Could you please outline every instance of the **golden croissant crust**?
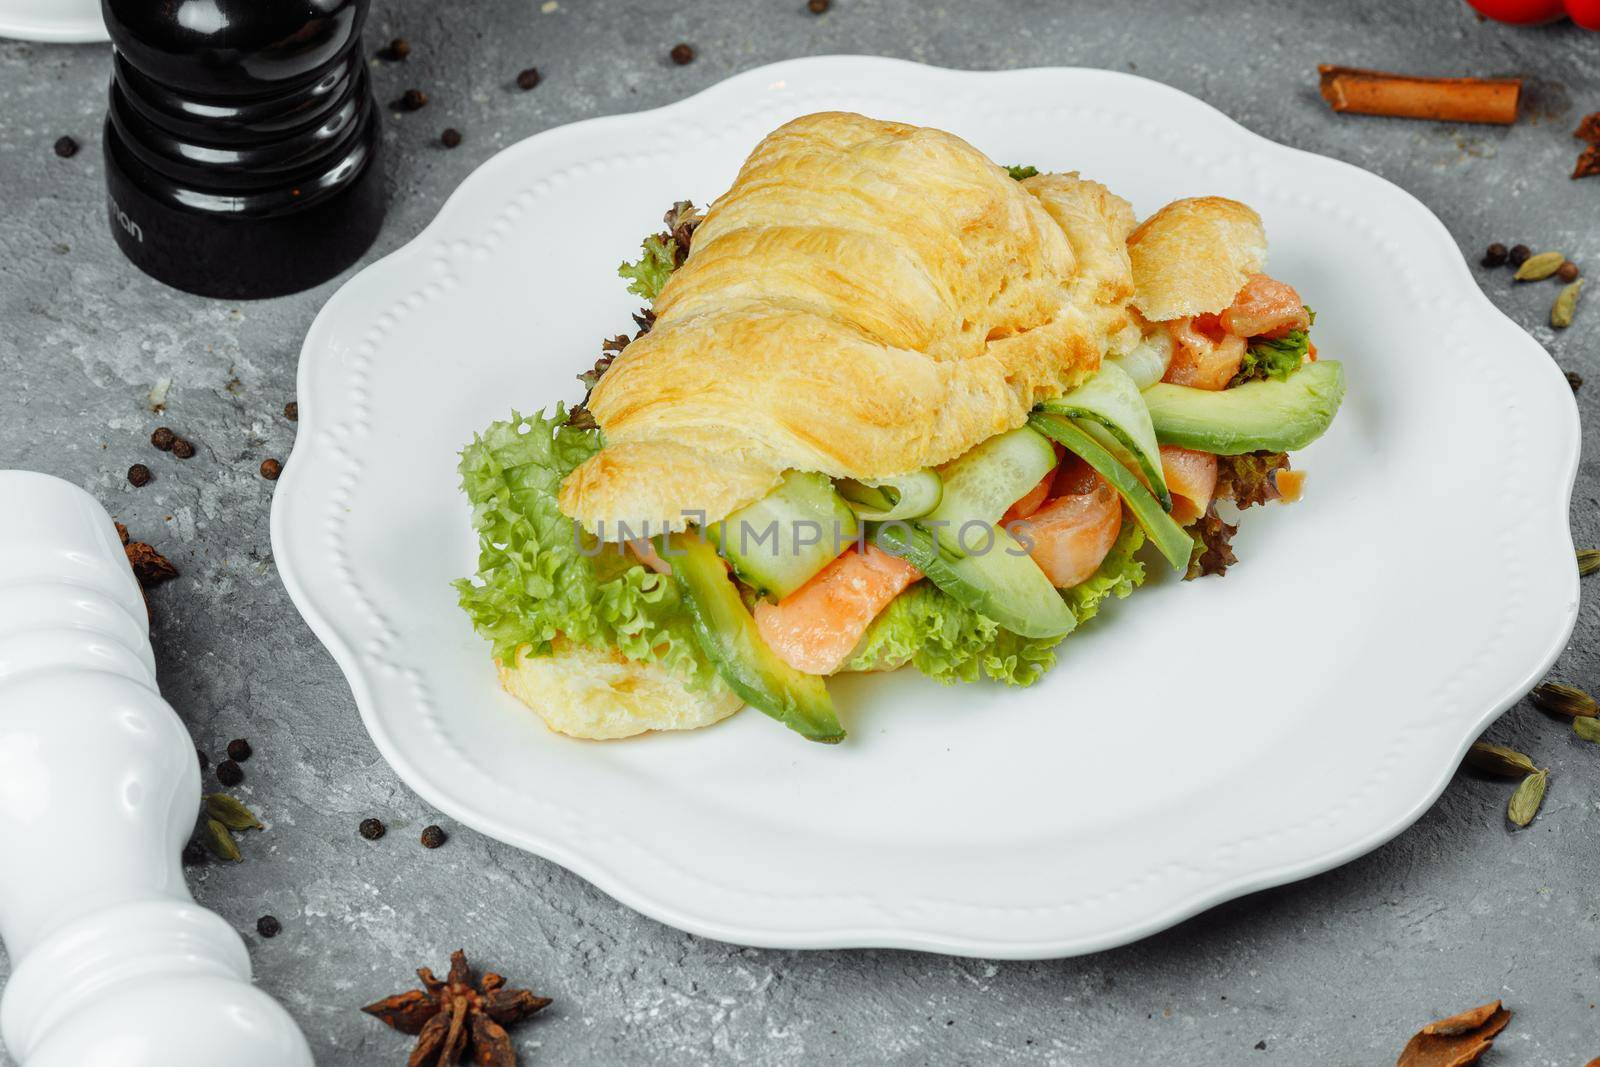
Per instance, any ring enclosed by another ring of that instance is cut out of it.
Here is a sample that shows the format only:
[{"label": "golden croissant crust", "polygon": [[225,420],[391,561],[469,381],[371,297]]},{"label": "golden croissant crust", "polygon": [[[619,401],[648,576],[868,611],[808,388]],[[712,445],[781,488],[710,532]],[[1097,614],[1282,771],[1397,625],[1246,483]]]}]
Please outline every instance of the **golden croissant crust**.
[{"label": "golden croissant crust", "polygon": [[682,525],[684,511],[703,511],[710,522],[768,493],[788,468],[863,479],[887,477],[946,462],[995,434],[1022,424],[1036,402],[1069,389],[1097,370],[1110,336],[1126,329],[1134,279],[1125,243],[1135,224],[1130,206],[1098,184],[1069,175],[1041,175],[1019,183],[963,140],[945,132],[842,113],[800,117],[772,133],[750,154],[731,189],[714,203],[695,234],[691,253],[655,302],[656,325],[619,355],[588,401],[608,444],[566,479],[559,499],[564,512],[614,540],[616,522]]},{"label": "golden croissant crust", "polygon": [[1237,201],[1213,196],[1173,201],[1139,225],[1127,241],[1136,291],[1132,304],[1150,321],[1165,321],[1224,310],[1234,300],[1250,274],[1264,270],[1268,244],[1260,218],[1253,209]]}]

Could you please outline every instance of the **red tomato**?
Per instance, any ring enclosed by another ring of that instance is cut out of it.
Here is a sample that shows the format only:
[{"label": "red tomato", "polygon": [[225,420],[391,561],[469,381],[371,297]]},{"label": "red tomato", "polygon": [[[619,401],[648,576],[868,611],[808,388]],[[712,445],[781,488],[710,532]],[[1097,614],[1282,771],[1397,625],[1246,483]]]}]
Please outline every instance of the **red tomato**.
[{"label": "red tomato", "polygon": [[1467,0],[1473,7],[1490,18],[1510,24],[1527,25],[1546,23],[1567,16],[1579,25],[1589,29],[1600,29],[1600,0]]}]

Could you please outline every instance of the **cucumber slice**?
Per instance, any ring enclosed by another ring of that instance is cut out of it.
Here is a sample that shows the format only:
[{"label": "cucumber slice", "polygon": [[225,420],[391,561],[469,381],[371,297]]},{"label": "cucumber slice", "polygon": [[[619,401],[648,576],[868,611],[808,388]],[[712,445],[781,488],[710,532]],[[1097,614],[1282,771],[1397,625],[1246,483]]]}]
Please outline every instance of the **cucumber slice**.
[{"label": "cucumber slice", "polygon": [[939,588],[957,600],[1019,635],[1034,638],[1062,637],[1076,627],[1076,616],[1032,559],[1009,533],[995,527],[995,540],[988,551],[964,556],[945,550],[932,534],[917,523],[890,522],[869,525],[869,537],[882,549],[915,565]]},{"label": "cucumber slice", "polygon": [[777,657],[766,645],[715,550],[691,531],[655,539],[657,553],[669,563],[679,590],[689,610],[697,642],[729,687],[749,704],[813,741],[836,743],[845,737],[822,678],[797,671]]},{"label": "cucumber slice", "polygon": [[992,525],[998,521],[1009,507],[1035,487],[1056,464],[1056,455],[1048,439],[1028,427],[1024,426],[990,438],[944,466],[939,472],[944,486],[938,506],[923,517],[922,526],[936,532],[942,546],[955,553],[962,553],[956,536],[962,524],[974,520]]},{"label": "cucumber slice", "polygon": [[937,506],[942,496],[942,481],[934,470],[926,469],[908,475],[869,482],[846,479],[836,482],[836,488],[860,519],[878,521],[915,518],[926,514]]},{"label": "cucumber slice", "polygon": [[1089,434],[1126,464],[1142,472],[1145,481],[1165,509],[1171,511],[1171,497],[1165,483],[1156,434],[1149,412],[1135,382],[1123,369],[1107,362],[1096,375],[1068,394],[1041,404],[1043,410],[1078,420]]},{"label": "cucumber slice", "polygon": [[1346,386],[1341,362],[1325,360],[1303,364],[1286,378],[1257,381],[1218,391],[1207,391],[1164,383],[1153,386],[1143,393],[1159,442],[1224,455],[1235,455],[1255,451],[1292,451],[1310,444],[1325,431],[1340,407]]},{"label": "cucumber slice", "polygon": [[1194,541],[1162,508],[1158,501],[1130,470],[1068,418],[1049,412],[1035,412],[1029,423],[1086,461],[1117,490],[1161,553],[1176,570],[1186,570]]},{"label": "cucumber slice", "polygon": [[790,470],[769,496],[737,511],[710,527],[707,533],[745,583],[763,594],[779,600],[798,589],[859,537],[858,518],[824,474]]}]

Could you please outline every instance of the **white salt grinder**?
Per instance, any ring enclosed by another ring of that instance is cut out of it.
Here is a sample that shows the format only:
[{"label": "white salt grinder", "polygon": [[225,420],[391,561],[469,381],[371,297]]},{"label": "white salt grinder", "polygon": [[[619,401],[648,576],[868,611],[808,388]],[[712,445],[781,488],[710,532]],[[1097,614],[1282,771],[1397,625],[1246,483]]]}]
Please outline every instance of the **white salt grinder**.
[{"label": "white salt grinder", "polygon": [[110,518],[90,495],[62,480],[30,472],[0,469],[0,931],[13,965],[0,1006],[0,1034],[12,1056],[26,1067],[309,1067],[313,1061],[304,1037],[282,1007],[252,984],[249,958],[241,937],[220,917],[194,903],[183,878],[179,853],[193,830],[201,796],[195,745],[157,687],[144,603]]}]

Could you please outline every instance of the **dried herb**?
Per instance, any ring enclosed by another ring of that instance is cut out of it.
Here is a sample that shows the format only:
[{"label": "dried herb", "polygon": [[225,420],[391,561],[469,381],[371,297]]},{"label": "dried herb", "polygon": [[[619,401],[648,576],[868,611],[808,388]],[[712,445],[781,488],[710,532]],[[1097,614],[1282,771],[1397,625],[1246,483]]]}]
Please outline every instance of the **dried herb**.
[{"label": "dried herb", "polygon": [[496,973],[485,973],[475,984],[463,950],[452,952],[450,972],[444,982],[437,979],[427,967],[416,971],[425,988],[394,995],[360,1009],[399,1031],[418,1038],[408,1062],[411,1067],[462,1062],[468,1059],[485,1067],[514,1067],[517,1057],[505,1028],[537,1013],[551,1003],[550,999],[533,995],[530,990],[505,988],[505,979]]},{"label": "dried herb", "polygon": [[1573,731],[1579,738],[1591,742],[1600,743],[1600,720],[1592,717],[1580,717],[1572,719]]},{"label": "dried herb", "polygon": [[1240,455],[1218,457],[1218,478],[1215,489],[1215,496],[1233,500],[1240,509],[1277,499],[1281,495],[1276,484],[1277,471],[1290,469],[1289,455],[1282,452],[1257,451]]},{"label": "dried herb", "polygon": [[[1579,576],[1584,577],[1594,573],[1600,569],[1600,550],[1594,549],[1579,549],[1576,553],[1576,558]],[[1569,381],[1572,375],[1569,371]]]},{"label": "dried herb", "polygon": [[1538,812],[1546,791],[1549,773],[1547,769],[1541,769],[1526,777],[1514,792],[1508,804],[1507,817],[1510,822],[1519,827],[1527,827]]},{"label": "dried herb", "polygon": [[1600,704],[1591,696],[1581,689],[1559,683],[1547,682],[1536,685],[1530,694],[1536,706],[1548,712],[1571,717],[1594,717],[1600,714]]},{"label": "dried herb", "polygon": [[1568,328],[1572,323],[1577,302],[1585,281],[1580,279],[1569,283],[1561,290],[1553,304],[1550,314],[1550,325],[1555,328]]},{"label": "dried herb", "polygon": [[1547,278],[1554,274],[1566,260],[1565,255],[1558,251],[1546,251],[1529,256],[1518,268],[1514,276],[1516,281],[1535,281]]},{"label": "dried herb", "polygon": [[1020,181],[1037,175],[1040,173],[1037,168],[1031,165],[1009,165],[1006,168],[1008,174],[1012,179]]},{"label": "dried herb", "polygon": [[1189,530],[1195,542],[1184,580],[1190,580],[1211,574],[1225,575],[1227,568],[1236,563],[1237,559],[1231,548],[1231,538],[1237,531],[1237,526],[1226,523],[1218,515],[1213,503]]},{"label": "dried herb", "polygon": [[1480,741],[1475,743],[1469,748],[1465,761],[1467,765],[1481,772],[1502,777],[1519,778],[1535,773],[1538,769],[1526,754],[1505,746]]},{"label": "dried herb", "polygon": [[1396,1067],[1470,1067],[1492,1046],[1495,1036],[1505,1029],[1512,1014],[1497,1001],[1429,1024],[1411,1038],[1398,1058]]}]

